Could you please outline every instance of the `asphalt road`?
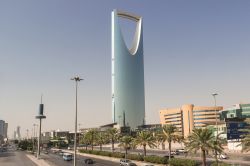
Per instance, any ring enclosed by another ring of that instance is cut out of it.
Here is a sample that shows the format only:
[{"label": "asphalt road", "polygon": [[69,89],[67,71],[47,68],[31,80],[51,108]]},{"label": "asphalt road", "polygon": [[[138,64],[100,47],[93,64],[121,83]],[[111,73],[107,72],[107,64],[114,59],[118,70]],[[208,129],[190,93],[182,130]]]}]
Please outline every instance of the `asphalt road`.
[{"label": "asphalt road", "polygon": [[[46,160],[46,162],[52,166],[72,166],[73,164],[73,160],[71,161],[64,161],[62,157],[58,154],[57,154],[50,152],[48,153],[50,154],[43,154],[42,152],[42,158]],[[93,158],[91,158],[94,162],[95,163],[90,165],[97,166],[116,166],[120,164],[118,163],[106,160],[97,159]],[[77,165],[79,166],[81,166],[88,165],[84,163],[84,159],[86,159],[82,156],[77,155]]]},{"label": "asphalt road", "polygon": [[37,166],[36,164],[32,162],[29,158],[26,157],[25,152],[21,151],[16,151],[12,149],[10,149],[5,152],[0,152],[0,165],[3,166]]}]

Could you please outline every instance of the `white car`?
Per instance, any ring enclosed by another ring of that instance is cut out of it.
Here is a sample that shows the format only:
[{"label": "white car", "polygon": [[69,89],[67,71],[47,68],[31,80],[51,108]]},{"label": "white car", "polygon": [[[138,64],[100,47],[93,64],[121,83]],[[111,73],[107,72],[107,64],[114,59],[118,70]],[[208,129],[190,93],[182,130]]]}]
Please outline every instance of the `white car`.
[{"label": "white car", "polygon": [[227,159],[229,157],[225,154],[220,154],[219,157],[221,159]]},{"label": "white car", "polygon": [[127,159],[120,159],[120,166],[136,166],[136,164]]},{"label": "white car", "polygon": [[[217,157],[219,159],[227,159],[229,157],[225,154],[218,154]],[[215,157],[215,154],[211,155],[214,157]]]},{"label": "white car", "polygon": [[63,154],[63,158],[65,161],[69,161],[73,159],[73,155],[69,153],[65,153]]}]

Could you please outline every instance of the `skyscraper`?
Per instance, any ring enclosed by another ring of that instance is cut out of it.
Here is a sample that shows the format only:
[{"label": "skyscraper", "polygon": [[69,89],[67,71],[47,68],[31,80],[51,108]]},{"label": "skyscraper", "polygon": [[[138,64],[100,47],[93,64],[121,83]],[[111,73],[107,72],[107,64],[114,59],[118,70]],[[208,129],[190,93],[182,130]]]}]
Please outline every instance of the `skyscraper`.
[{"label": "skyscraper", "polygon": [[20,140],[21,139],[20,126],[17,126],[16,134],[16,136],[17,134],[16,139]]},{"label": "skyscraper", "polygon": [[[122,11],[114,10],[112,13],[112,116],[113,122],[117,122],[120,126],[130,126],[131,128],[135,128],[140,125],[144,125],[145,111],[145,106],[144,83],[144,69],[143,46],[143,42],[142,17]],[[123,38],[119,23],[119,18],[124,18],[136,22],[136,29],[133,42],[131,48],[127,48]]]}]

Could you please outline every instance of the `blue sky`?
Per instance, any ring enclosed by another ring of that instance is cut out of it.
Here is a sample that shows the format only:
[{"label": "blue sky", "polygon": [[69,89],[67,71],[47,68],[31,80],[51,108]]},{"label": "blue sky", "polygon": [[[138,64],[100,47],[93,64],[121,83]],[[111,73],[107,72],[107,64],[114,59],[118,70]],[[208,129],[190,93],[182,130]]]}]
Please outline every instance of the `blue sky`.
[{"label": "blue sky", "polygon": [[[6,120],[9,124],[9,136],[11,136],[15,127],[20,124],[24,136],[26,128],[31,131],[33,123],[37,123],[34,117],[37,113],[41,93],[44,97],[45,111],[47,118],[44,122],[44,130],[59,129],[72,130],[74,126],[74,82],[69,79],[77,74],[86,79],[80,83],[79,92],[79,122],[82,127],[93,127],[111,122],[111,10],[120,9],[143,16],[144,46],[146,118],[146,123],[159,123],[158,111],[162,108],[179,107],[183,104],[189,103],[208,106],[213,105],[213,99],[211,93],[216,92],[220,94],[217,98],[218,104],[227,107],[240,102],[250,102],[250,80],[249,76],[250,66],[250,1],[245,0],[235,1],[228,0],[194,1],[179,0],[175,1],[160,0],[156,1],[138,1],[131,0],[123,1],[109,0],[105,1],[89,0],[84,1],[50,0],[37,1],[27,0],[20,1],[16,0],[0,1],[0,119]],[[121,22],[124,33],[128,42],[133,32],[133,24]]]}]

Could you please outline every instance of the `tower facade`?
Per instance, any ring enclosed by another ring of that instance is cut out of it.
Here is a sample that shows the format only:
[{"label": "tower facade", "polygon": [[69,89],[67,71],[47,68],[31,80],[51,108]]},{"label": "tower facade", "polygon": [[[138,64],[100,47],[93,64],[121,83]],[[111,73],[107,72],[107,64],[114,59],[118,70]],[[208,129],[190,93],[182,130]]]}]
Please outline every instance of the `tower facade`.
[{"label": "tower facade", "polygon": [[[143,46],[143,38],[142,21],[142,17],[132,14],[125,12],[114,10],[112,13],[112,116],[113,122],[117,123],[121,126],[129,126],[132,128],[136,128],[136,127],[144,124],[145,112],[145,106],[144,83],[144,69]],[[119,23],[119,17],[131,20],[136,22],[136,30],[134,36],[133,42],[131,48],[127,48],[126,44],[123,38]]]}]

